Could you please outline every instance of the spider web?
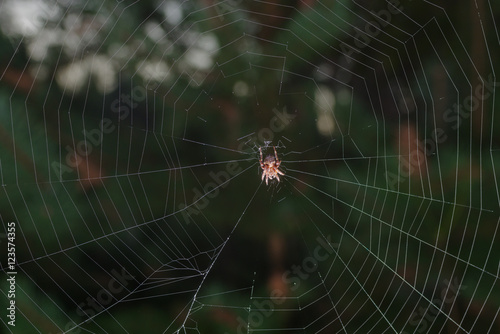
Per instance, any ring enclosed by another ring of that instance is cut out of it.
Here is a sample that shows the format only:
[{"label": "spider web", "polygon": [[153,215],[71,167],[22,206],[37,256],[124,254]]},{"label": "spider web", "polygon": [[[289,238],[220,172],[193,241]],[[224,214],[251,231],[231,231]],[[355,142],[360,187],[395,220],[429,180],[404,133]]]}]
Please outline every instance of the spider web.
[{"label": "spider web", "polygon": [[[479,0],[461,6],[435,1],[237,1],[63,1],[5,0],[0,3],[1,44],[9,49],[0,58],[0,155],[2,242],[2,323],[6,332],[73,333],[423,333],[499,333],[499,253],[498,234],[500,197],[497,179],[499,143],[496,69],[500,40],[495,22],[500,10],[493,1]],[[261,182],[259,148],[265,156],[274,154],[274,146],[281,161],[282,181]],[[8,225],[15,223],[15,297],[9,296]],[[7,307],[15,300],[15,327],[9,324]]]}]

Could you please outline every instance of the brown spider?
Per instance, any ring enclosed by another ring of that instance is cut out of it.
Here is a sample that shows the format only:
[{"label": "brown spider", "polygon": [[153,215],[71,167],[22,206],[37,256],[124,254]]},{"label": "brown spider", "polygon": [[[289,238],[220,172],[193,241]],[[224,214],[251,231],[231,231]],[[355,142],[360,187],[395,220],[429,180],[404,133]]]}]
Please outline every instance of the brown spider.
[{"label": "brown spider", "polygon": [[268,185],[268,180],[276,178],[279,183],[280,181],[279,175],[283,175],[285,174],[281,171],[279,169],[281,162],[278,158],[276,150],[273,145],[274,152],[274,156],[270,155],[267,156],[263,162],[263,160],[261,147],[259,147],[260,155],[260,165],[262,169],[262,176],[261,180],[266,179],[266,185]]}]

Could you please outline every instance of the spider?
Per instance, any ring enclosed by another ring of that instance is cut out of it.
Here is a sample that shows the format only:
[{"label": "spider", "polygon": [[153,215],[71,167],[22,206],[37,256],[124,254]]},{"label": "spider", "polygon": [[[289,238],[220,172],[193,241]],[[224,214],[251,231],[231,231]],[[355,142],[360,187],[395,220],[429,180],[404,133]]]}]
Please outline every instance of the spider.
[{"label": "spider", "polygon": [[280,181],[279,175],[283,175],[285,174],[281,171],[279,169],[281,162],[278,158],[276,150],[273,145],[274,152],[274,156],[269,155],[263,160],[261,147],[259,147],[260,155],[260,165],[262,169],[262,176],[261,180],[266,180],[266,185],[268,185],[268,180],[276,178],[279,183]]}]

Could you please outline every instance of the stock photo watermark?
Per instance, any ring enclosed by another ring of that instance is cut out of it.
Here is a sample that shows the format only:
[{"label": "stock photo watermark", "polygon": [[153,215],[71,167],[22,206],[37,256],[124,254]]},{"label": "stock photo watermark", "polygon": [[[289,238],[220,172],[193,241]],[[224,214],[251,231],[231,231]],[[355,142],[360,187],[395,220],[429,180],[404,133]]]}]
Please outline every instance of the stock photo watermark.
[{"label": "stock photo watermark", "polygon": [[[305,281],[314,273],[318,271],[320,263],[328,259],[339,246],[337,243],[332,243],[330,234],[324,238],[320,236],[316,238],[317,245],[310,256],[304,258],[301,263],[292,265],[291,268],[283,273],[282,278],[283,282],[290,286],[290,290],[294,291],[299,288],[301,282]],[[266,299],[254,299],[251,306],[254,310],[249,310],[249,314],[246,320],[239,315],[237,319],[238,325],[236,333],[239,334],[248,333],[249,328],[255,329],[263,325],[265,319],[270,317],[278,306],[282,304],[286,301],[286,291],[279,289],[273,289],[270,293],[270,297]]]},{"label": "stock photo watermark", "polygon": [[[418,311],[414,311],[411,316],[408,323],[412,326],[418,328],[417,333],[425,333],[434,322],[437,316],[447,307],[452,305],[461,291],[467,289],[467,286],[461,285],[456,277],[451,281],[445,279],[443,282],[445,286],[438,297],[433,299],[431,304],[427,307],[419,307]],[[401,334],[410,334],[405,331]]]},{"label": "stock photo watermark", "polygon": [[[178,207],[185,223],[188,224],[191,222],[193,216],[200,214],[200,211],[207,207],[210,202],[210,200],[218,196],[220,192],[220,188],[226,188],[231,178],[244,170],[238,162],[230,161],[225,166],[225,170],[215,172],[211,171],[209,174],[211,180],[201,187],[195,187],[191,190],[194,194],[191,205],[186,205],[186,203],[180,203]],[[244,141],[242,141],[238,147],[238,151],[250,153],[253,153],[252,147],[261,146],[266,146],[266,143],[272,142],[276,134],[284,130],[292,121],[297,115],[288,113],[286,106],[281,111],[276,108],[272,110],[274,115],[269,122],[269,127],[262,128],[256,133],[243,137]],[[248,150],[244,149],[248,146]]]},{"label": "stock photo watermark", "polygon": [[238,7],[242,2],[242,0],[227,0],[223,1],[216,1],[215,5],[215,9],[220,20],[223,21],[224,19],[224,15],[237,9]]},{"label": "stock photo watermark", "polygon": [[256,133],[243,137],[244,141],[242,141],[238,147],[238,151],[244,151],[246,146],[250,150],[256,146],[267,146],[266,143],[272,142],[276,134],[285,130],[285,129],[293,120],[297,115],[292,114],[288,112],[286,106],[281,111],[276,108],[273,108],[272,111],[274,115],[271,119],[269,123],[269,127],[262,128]]},{"label": "stock photo watermark", "polygon": [[[99,123],[98,127],[90,130],[84,129],[82,131],[83,139],[77,142],[74,147],[67,145],[65,147],[66,152],[64,162],[54,161],[51,164],[52,169],[58,177],[61,182],[63,178],[63,174],[71,172],[86,160],[84,158],[91,154],[94,149],[102,145],[105,135],[111,133],[117,129],[117,127],[110,118],[103,118]],[[121,121],[129,117],[133,109],[137,107],[139,103],[146,99],[147,93],[146,89],[141,86],[137,86],[132,89],[131,94],[122,94],[110,104],[110,108],[113,113],[118,114]]]},{"label": "stock photo watermark", "polygon": [[[390,190],[397,190],[397,184],[405,181],[411,174],[411,170],[420,168],[426,161],[425,157],[435,155],[438,145],[444,143],[448,138],[445,129],[437,127],[433,132],[431,137],[422,141],[416,140],[416,145],[417,149],[412,150],[408,156],[401,156],[399,159],[399,173],[386,172],[385,177]],[[457,130],[464,121],[470,118],[471,114],[481,106],[481,102],[493,95],[494,87],[498,85],[491,73],[486,82],[475,87],[472,95],[465,97],[460,104],[455,103],[453,106],[445,110],[442,115],[442,119],[446,124],[450,125],[452,130]]]},{"label": "stock photo watermark", "polygon": [[387,25],[389,25],[393,18],[393,16],[402,13],[403,7],[398,0],[389,0],[387,9],[383,9],[376,12],[371,10],[371,13],[376,19],[366,22],[364,29],[356,29],[354,39],[352,43],[356,48],[349,45],[344,42],[340,43],[340,48],[344,55],[345,55],[348,62],[352,62],[351,55],[357,52],[359,52],[370,44],[372,40],[378,36]]},{"label": "stock photo watermark", "polygon": [[312,255],[304,258],[300,265],[292,265],[291,270],[284,271],[282,278],[284,282],[290,285],[290,289],[293,291],[297,290],[300,286],[302,281],[307,280],[310,276],[310,275],[318,270],[318,264],[328,259],[339,246],[337,243],[332,243],[330,234],[325,238],[319,236],[316,240],[318,244],[313,251]]},{"label": "stock photo watermark", "polygon": [[[124,291],[129,283],[135,281],[135,278],[122,267],[121,273],[114,269],[109,273],[114,277],[110,279],[107,285],[107,288],[103,287],[94,297],[87,297],[85,302],[81,302],[76,310],[77,315],[83,318],[91,318],[105,310],[107,306],[110,306],[113,302],[117,302],[116,296]],[[77,334],[81,332],[81,330],[75,322],[69,321],[63,329],[64,333],[69,331],[72,333]]]},{"label": "stock photo watermark", "polygon": [[16,236],[16,226],[15,222],[7,222],[7,267],[8,271],[6,273],[8,277],[6,280],[8,284],[7,298],[9,299],[7,310],[7,316],[8,320],[7,322],[9,326],[15,327],[16,317],[16,278],[17,272],[15,267],[17,262],[16,257],[16,246],[15,242]]}]

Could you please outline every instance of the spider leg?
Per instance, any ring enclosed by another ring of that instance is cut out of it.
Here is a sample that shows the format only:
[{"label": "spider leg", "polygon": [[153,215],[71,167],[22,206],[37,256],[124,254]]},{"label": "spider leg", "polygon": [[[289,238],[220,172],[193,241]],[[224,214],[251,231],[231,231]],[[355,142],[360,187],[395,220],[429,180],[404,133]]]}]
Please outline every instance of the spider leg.
[{"label": "spider leg", "polygon": [[280,179],[277,173],[275,176],[275,178],[276,178],[279,183],[280,181]]},{"label": "spider leg", "polygon": [[273,147],[275,155],[275,167],[278,168],[279,168],[279,167],[281,163],[281,162],[278,158],[276,150],[274,146]]},{"label": "spider leg", "polygon": [[268,184],[269,177],[267,176],[266,176],[266,187]]},{"label": "spider leg", "polygon": [[260,155],[260,160],[259,160],[261,168],[264,170],[265,166],[263,162],[262,152],[261,147],[259,147]]},{"label": "spider leg", "polygon": [[276,169],[276,172],[281,175],[285,175],[283,172],[278,169]]},{"label": "spider leg", "polygon": [[261,180],[264,180],[264,178],[266,175],[263,170]]}]

